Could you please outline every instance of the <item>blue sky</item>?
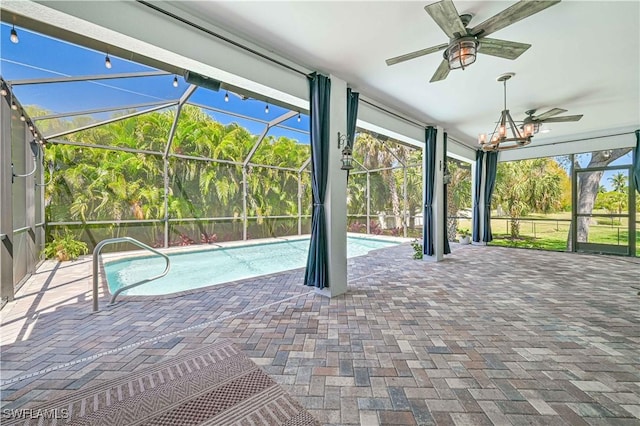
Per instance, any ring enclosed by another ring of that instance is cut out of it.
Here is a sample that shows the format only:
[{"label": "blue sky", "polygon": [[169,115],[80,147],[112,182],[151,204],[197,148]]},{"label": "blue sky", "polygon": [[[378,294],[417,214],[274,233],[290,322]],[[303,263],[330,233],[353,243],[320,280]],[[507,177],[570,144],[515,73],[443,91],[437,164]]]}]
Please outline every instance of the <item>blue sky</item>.
[{"label": "blue sky", "polygon": [[[16,27],[20,40],[18,44],[10,43],[9,36],[11,26],[2,23],[0,42],[0,72],[5,80],[16,80],[62,76],[79,76],[151,71],[152,68],[110,55],[112,69],[105,68],[105,52],[95,51],[50,38],[21,28]],[[35,105],[55,113],[62,113],[109,107],[114,107],[178,99],[188,86],[182,76],[178,76],[178,88],[172,86],[174,75],[108,80],[15,86],[16,97],[24,105]],[[269,104],[269,114],[265,113],[266,103],[252,99],[243,100],[229,92],[229,101],[225,102],[225,90],[217,92],[199,87],[189,101],[266,121],[270,121],[289,110]],[[206,110],[210,115],[224,124],[236,122],[255,134],[260,134],[266,126],[262,123],[213,112]],[[270,130],[269,135],[288,137],[309,144],[309,137],[303,133],[277,127]],[[296,116],[286,121],[282,125],[308,132],[309,120],[304,113],[299,124]],[[104,119],[104,114],[94,119]]]}]

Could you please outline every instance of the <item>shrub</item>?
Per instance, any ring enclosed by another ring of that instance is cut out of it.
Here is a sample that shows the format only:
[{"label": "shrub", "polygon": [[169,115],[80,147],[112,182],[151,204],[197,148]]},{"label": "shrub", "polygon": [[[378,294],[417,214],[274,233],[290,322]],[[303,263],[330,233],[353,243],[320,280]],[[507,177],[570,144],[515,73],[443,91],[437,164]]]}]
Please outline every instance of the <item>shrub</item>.
[{"label": "shrub", "polygon": [[65,232],[65,235],[55,234],[54,239],[46,244],[43,251],[46,258],[50,259],[54,258],[60,261],[68,261],[77,259],[81,255],[88,254],[88,249],[87,244],[81,241],[76,240],[72,234]]},{"label": "shrub", "polygon": [[201,243],[204,244],[209,244],[217,242],[217,234],[209,234],[205,232],[203,233],[201,233]]},{"label": "shrub", "polygon": [[382,233],[382,229],[379,222],[373,220],[371,221],[370,222],[370,234],[377,235],[383,234]]},{"label": "shrub", "polygon": [[349,232],[358,233],[366,233],[366,225],[359,222],[360,221],[355,221],[348,226],[348,230]]},{"label": "shrub", "polygon": [[411,245],[414,250],[413,259],[414,259],[418,260],[423,259],[423,245],[419,243],[418,239],[414,239],[411,243]]},{"label": "shrub", "polygon": [[187,234],[183,233],[181,233],[177,240],[171,243],[170,245],[173,246],[187,246],[195,244],[195,241],[188,236]]},{"label": "shrub", "polygon": [[458,228],[457,231],[460,237],[466,237],[470,236],[470,232],[468,228]]}]

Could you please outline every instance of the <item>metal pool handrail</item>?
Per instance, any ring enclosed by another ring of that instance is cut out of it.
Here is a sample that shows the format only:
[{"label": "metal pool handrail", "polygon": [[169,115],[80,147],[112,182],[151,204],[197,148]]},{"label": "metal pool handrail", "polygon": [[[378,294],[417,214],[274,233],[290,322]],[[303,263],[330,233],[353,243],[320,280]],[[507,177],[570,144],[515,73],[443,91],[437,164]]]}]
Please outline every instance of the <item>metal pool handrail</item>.
[{"label": "metal pool handrail", "polygon": [[165,258],[166,264],[165,270],[160,274],[137,282],[118,289],[112,296],[109,304],[111,305],[115,303],[116,298],[121,292],[163,277],[167,275],[170,269],[170,260],[168,256],[133,238],[129,237],[119,237],[104,240],[97,244],[93,252],[93,312],[97,312],[99,310],[98,303],[98,257],[102,248],[106,245],[122,242],[128,242]]}]

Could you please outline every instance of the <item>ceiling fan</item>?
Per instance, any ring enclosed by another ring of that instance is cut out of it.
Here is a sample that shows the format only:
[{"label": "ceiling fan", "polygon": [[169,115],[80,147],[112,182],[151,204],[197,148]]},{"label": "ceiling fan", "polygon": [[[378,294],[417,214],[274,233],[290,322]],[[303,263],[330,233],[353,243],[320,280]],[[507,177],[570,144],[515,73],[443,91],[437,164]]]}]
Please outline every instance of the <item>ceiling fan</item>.
[{"label": "ceiling fan", "polygon": [[554,108],[539,115],[534,116],[536,109],[528,110],[524,113],[528,116],[523,120],[523,126],[529,124],[533,124],[533,132],[538,133],[541,123],[567,122],[578,121],[584,116],[581,114],[555,117],[559,114],[567,112],[567,110],[559,108]]},{"label": "ceiling fan", "polygon": [[472,28],[466,28],[473,16],[469,14],[459,15],[452,0],[442,0],[424,7],[426,11],[450,39],[449,43],[444,43],[385,60],[388,66],[444,50],[444,58],[429,82],[444,80],[452,69],[465,68],[475,62],[477,53],[486,54],[512,60],[517,58],[532,45],[522,43],[490,38],[485,38],[490,34],[541,11],[560,2],[562,0],[522,0]]}]

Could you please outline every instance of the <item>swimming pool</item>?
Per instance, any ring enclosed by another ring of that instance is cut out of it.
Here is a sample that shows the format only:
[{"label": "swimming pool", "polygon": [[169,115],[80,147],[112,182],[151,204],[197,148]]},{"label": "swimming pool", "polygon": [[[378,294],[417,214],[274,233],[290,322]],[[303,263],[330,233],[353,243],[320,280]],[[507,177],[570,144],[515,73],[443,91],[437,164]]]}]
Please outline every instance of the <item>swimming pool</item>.
[{"label": "swimming pool", "polygon": [[[158,295],[174,293],[252,277],[304,267],[306,263],[309,244],[308,238],[298,240],[194,251],[183,253],[170,254],[171,269],[168,275],[162,278],[125,291],[123,295]],[[104,267],[110,292],[113,294],[117,289],[146,278],[162,271],[165,263],[164,259],[157,257],[139,257],[106,262]],[[363,255],[372,250],[393,246],[400,243],[390,241],[353,237],[347,237],[347,258]]]}]

